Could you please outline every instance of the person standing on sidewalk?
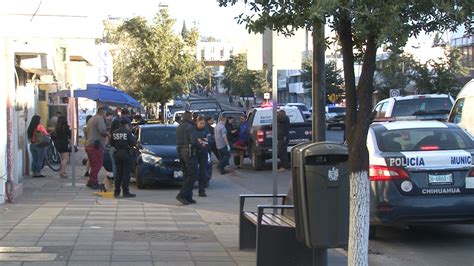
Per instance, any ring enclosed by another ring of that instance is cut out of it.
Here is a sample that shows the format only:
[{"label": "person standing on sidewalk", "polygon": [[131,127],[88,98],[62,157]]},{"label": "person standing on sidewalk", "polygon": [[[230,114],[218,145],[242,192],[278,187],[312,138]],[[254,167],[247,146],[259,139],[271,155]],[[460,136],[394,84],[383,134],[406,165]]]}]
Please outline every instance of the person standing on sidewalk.
[{"label": "person standing on sidewalk", "polygon": [[290,123],[289,118],[284,110],[279,110],[277,114],[277,128],[278,150],[278,155],[280,159],[281,164],[280,166],[280,170],[282,171],[290,168],[290,166],[288,160],[288,154],[287,150],[288,146],[288,140]]},{"label": "person standing on sidewalk", "polygon": [[247,150],[248,136],[249,135],[247,121],[245,114],[240,116],[240,121],[239,130],[238,132],[239,138],[236,142],[232,143],[232,148],[239,151],[240,159],[240,164],[236,167],[240,168],[243,168],[243,162],[246,150]]},{"label": "person standing on sidewalk", "polygon": [[209,146],[209,139],[211,135],[209,131],[206,128],[206,123],[204,117],[200,116],[196,119],[196,127],[194,132],[195,136],[194,137],[197,141],[197,147],[195,166],[195,173],[197,173],[198,179],[199,197],[207,197],[205,190],[206,185],[208,180],[208,175],[207,170],[208,172]]},{"label": "person standing on sidewalk", "polygon": [[[85,142],[85,146],[87,144],[88,134],[88,130],[87,125],[88,121],[92,118],[92,115],[87,115],[86,118],[86,123],[83,128],[84,138]],[[89,158],[85,158],[84,160],[83,158],[83,165],[86,165],[86,171],[84,175],[85,177],[89,177],[90,176],[89,171],[90,173],[90,163],[88,159]]]},{"label": "person standing on sidewalk", "polygon": [[215,142],[215,134],[214,136],[215,131],[214,127],[212,125],[214,124],[214,120],[212,116],[208,116],[206,119],[206,126],[211,135],[211,139],[209,140],[210,146],[210,154],[211,156],[211,151],[213,152],[217,159],[219,158],[218,153]]},{"label": "person standing on sidewalk", "polygon": [[183,174],[184,180],[180,191],[176,197],[177,200],[184,205],[188,205],[196,202],[193,198],[194,177],[193,164],[196,156],[195,151],[196,153],[195,147],[196,143],[194,137],[194,124],[192,118],[192,112],[187,111],[183,114],[182,121],[176,130],[176,138],[177,150],[178,156],[183,168]]},{"label": "person standing on sidewalk", "polygon": [[67,123],[67,119],[63,116],[58,116],[54,132],[55,133],[54,142],[57,150],[60,154],[61,158],[60,177],[65,179],[67,176],[66,169],[69,159],[69,153],[71,152],[70,148],[71,131]]},{"label": "person standing on sidewalk", "polygon": [[43,166],[44,158],[46,151],[47,146],[37,143],[36,138],[38,132],[46,136],[49,136],[48,132],[40,122],[42,118],[38,115],[34,115],[31,120],[29,126],[27,130],[27,136],[31,143],[30,146],[30,151],[32,155],[32,170],[33,174],[32,177],[35,178],[46,177],[40,173]]},{"label": "person standing on sidewalk", "polygon": [[105,141],[106,141],[107,131],[105,120],[105,107],[99,107],[95,116],[90,119],[87,124],[88,132],[88,136],[85,149],[91,166],[90,174],[89,179],[87,183],[87,187],[94,189],[99,189],[98,180],[98,174],[102,166],[103,162],[103,157]]},{"label": "person standing on sidewalk", "polygon": [[219,121],[219,122],[216,126],[215,131],[215,135],[216,147],[218,150],[219,157],[219,161],[218,168],[221,174],[226,174],[225,166],[229,165],[229,163],[231,148],[229,142],[227,138],[226,121],[226,117],[222,116]]},{"label": "person standing on sidewalk", "polygon": [[114,180],[115,186],[114,197],[118,198],[122,189],[124,199],[125,198],[131,198],[137,196],[129,192],[129,187],[131,167],[132,161],[131,152],[131,148],[136,144],[136,140],[134,136],[130,130],[129,123],[127,120],[124,119],[120,121],[120,127],[113,131],[111,138],[111,144],[115,149],[113,159],[115,162],[116,169],[116,173],[114,173],[115,181]]}]

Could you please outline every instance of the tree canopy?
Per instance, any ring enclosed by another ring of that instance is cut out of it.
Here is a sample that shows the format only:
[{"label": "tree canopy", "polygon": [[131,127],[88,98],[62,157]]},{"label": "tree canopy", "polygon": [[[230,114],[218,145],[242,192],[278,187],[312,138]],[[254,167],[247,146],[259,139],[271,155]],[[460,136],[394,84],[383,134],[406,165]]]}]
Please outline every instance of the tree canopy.
[{"label": "tree canopy", "polygon": [[[470,0],[445,1],[441,0],[411,0],[389,1],[365,0],[356,1],[342,0],[314,1],[280,1],[276,0],[258,1],[243,0],[250,8],[250,12],[244,12],[238,16],[238,22],[245,24],[249,31],[262,33],[267,28],[291,35],[296,28],[319,29],[320,22],[327,23],[336,32],[343,57],[347,112],[345,122],[345,127],[349,152],[350,192],[350,224],[348,265],[368,265],[368,244],[370,183],[368,177],[369,158],[366,144],[368,129],[372,121],[372,99],[377,50],[383,43],[388,49],[404,46],[409,37],[415,37],[424,32],[428,33],[449,30],[454,31],[460,24],[465,23],[467,31],[472,33],[472,18],[474,2]],[[354,69],[354,63],[357,58],[363,63],[357,87]],[[235,4],[238,0],[218,0],[221,6]],[[323,40],[315,40],[313,33],[313,44]]]},{"label": "tree canopy", "polygon": [[175,22],[169,15],[166,9],[161,9],[151,22],[142,17],[136,17],[126,20],[118,26],[112,39],[118,44],[118,52],[114,66],[114,73],[119,87],[123,88],[138,97],[141,101],[150,103],[155,102],[165,103],[174,96],[187,91],[189,84],[199,72],[202,67],[196,59],[194,53],[199,35],[196,27],[188,30],[181,36],[173,32],[173,26]]},{"label": "tree canopy", "polygon": [[[344,92],[343,83],[344,85],[344,80],[342,76],[342,70],[337,68],[335,61],[330,61],[325,64],[325,72],[326,94],[326,102],[329,103],[331,102],[328,100],[329,95],[335,94],[338,101],[342,100]],[[312,88],[312,63],[309,59],[305,61],[303,61],[302,78],[303,83],[305,88]]]},{"label": "tree canopy", "polygon": [[267,84],[266,79],[262,71],[253,71],[247,69],[247,58],[246,54],[242,53],[241,54],[233,55],[230,58],[225,64],[224,77],[223,82],[224,86],[228,89],[230,94],[239,95],[254,95],[255,93],[260,94],[266,92]]},{"label": "tree canopy", "polygon": [[377,68],[375,82],[375,87],[381,98],[388,98],[390,89],[397,89],[401,90],[402,94],[406,94],[405,89],[412,86],[416,93],[449,93],[455,95],[459,86],[457,77],[464,74],[465,70],[460,62],[461,55],[459,50],[445,45],[444,50],[444,58],[435,58],[423,63],[418,61],[410,54],[394,52],[390,53],[387,59],[379,61]]}]

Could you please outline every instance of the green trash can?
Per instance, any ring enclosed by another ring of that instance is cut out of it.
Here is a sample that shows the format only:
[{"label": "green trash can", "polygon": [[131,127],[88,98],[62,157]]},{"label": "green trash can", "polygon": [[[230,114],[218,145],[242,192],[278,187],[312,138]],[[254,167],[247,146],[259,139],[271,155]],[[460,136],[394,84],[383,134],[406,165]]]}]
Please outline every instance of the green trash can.
[{"label": "green trash can", "polygon": [[305,244],[308,248],[330,248],[343,247],[347,246],[348,239],[349,219],[349,191],[348,152],[347,147],[333,142],[318,142],[316,143],[307,143],[297,146],[292,149],[292,180],[294,199],[296,231],[297,239]]}]

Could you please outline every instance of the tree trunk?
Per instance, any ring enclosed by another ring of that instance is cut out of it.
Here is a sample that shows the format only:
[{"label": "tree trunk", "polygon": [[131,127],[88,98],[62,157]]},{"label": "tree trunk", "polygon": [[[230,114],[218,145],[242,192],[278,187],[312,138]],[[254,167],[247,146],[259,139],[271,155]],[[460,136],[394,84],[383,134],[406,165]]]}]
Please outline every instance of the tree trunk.
[{"label": "tree trunk", "polygon": [[352,27],[350,18],[348,13],[346,10],[342,10],[340,14],[336,28],[339,35],[343,59],[343,66],[344,78],[346,97],[346,105],[345,128],[345,137],[348,142],[349,146],[351,142],[348,137],[350,136],[349,132],[352,132],[352,128],[355,123],[356,125],[357,109],[356,88],[355,84],[354,63],[353,44],[351,27]]},{"label": "tree trunk", "polygon": [[349,197],[350,201],[349,224],[350,224],[349,231],[349,241],[348,245],[349,249],[348,260],[348,265],[368,265],[368,244],[369,226],[370,190],[370,182],[368,178],[368,171],[361,171],[359,172],[352,172],[350,175],[350,193]]},{"label": "tree trunk", "polygon": [[376,42],[376,36],[368,36],[367,39],[363,61],[363,66],[357,89],[357,91],[355,85],[354,64],[352,27],[350,17],[346,10],[341,12],[338,18],[337,29],[340,38],[344,63],[344,77],[346,85],[346,103],[347,107],[346,120],[346,135],[348,144],[349,154],[350,188],[350,217],[348,265],[368,265],[368,241],[370,217],[369,213],[370,203],[370,182],[368,178],[368,152],[366,144],[368,129],[372,119],[371,114],[372,105],[373,79],[377,47]]},{"label": "tree trunk", "polygon": [[315,21],[313,24],[313,31],[312,35],[313,51],[312,84],[313,120],[312,124],[313,142],[326,141],[325,108],[326,103],[325,74],[325,41],[324,24],[320,21]]},{"label": "tree trunk", "polygon": [[162,123],[166,123],[167,122],[166,111],[166,102],[160,102],[161,108],[160,113],[162,120],[161,119]]}]

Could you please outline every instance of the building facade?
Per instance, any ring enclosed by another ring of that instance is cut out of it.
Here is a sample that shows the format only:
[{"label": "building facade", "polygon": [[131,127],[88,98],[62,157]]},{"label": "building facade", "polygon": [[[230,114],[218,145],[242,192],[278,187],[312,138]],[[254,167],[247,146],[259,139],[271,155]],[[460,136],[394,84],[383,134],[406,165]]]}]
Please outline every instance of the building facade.
[{"label": "building facade", "polygon": [[[48,95],[62,89],[83,87],[87,82],[87,68],[92,65],[87,58],[89,54],[95,46],[95,39],[101,37],[101,29],[95,25],[99,30],[91,30],[88,26],[87,17],[70,17],[58,15],[54,20],[54,28],[49,17],[39,17],[34,19],[21,15],[8,15],[0,15],[0,23],[11,26],[0,29],[0,62],[1,76],[0,105],[4,110],[0,112],[0,151],[7,156],[0,156],[0,204],[6,200],[10,201],[23,193],[22,179],[30,174],[31,157],[29,151],[29,144],[26,132],[32,116],[36,114],[41,116],[41,123],[45,125],[53,114],[57,111],[74,115],[67,108],[67,103],[59,100],[55,101]],[[12,1],[11,6],[22,4]],[[41,15],[42,9],[37,15]]]}]

